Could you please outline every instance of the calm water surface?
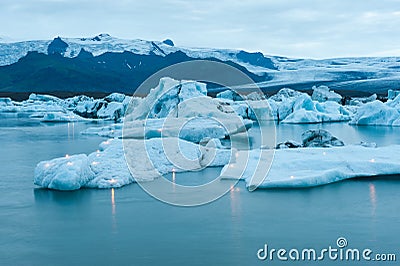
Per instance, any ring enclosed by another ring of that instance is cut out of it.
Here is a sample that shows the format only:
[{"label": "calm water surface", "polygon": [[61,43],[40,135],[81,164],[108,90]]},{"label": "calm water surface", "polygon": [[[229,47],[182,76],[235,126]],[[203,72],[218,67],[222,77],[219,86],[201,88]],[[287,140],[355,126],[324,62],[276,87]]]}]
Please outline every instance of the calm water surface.
[{"label": "calm water surface", "polygon": [[[88,153],[94,151],[103,138],[80,135],[80,131],[95,125],[82,123],[45,125],[25,118],[18,118],[13,115],[0,117],[0,163],[0,265],[286,265],[275,261],[257,261],[256,252],[266,243],[272,248],[323,248],[336,245],[336,239],[341,236],[346,237],[351,248],[368,248],[381,253],[397,253],[400,260],[400,177],[354,180],[315,188],[294,190],[262,190],[251,193],[246,191],[244,183],[239,183],[235,189],[213,203],[193,208],[174,207],[160,202],[146,194],[136,184],[113,190],[83,190],[72,192],[59,192],[36,188],[33,184],[33,169],[38,162],[67,154]],[[348,144],[355,143],[361,140],[375,142],[379,145],[400,144],[400,128],[351,127],[344,124],[327,124],[323,125],[278,125],[278,140],[294,139],[299,141],[301,133],[308,128],[325,128]],[[177,178],[199,179],[217,175],[220,169],[208,169],[206,173],[182,174]],[[318,265],[354,265],[355,263],[326,261],[322,263],[306,263]],[[392,262],[379,265],[398,265]],[[294,265],[305,265],[303,261]]]}]

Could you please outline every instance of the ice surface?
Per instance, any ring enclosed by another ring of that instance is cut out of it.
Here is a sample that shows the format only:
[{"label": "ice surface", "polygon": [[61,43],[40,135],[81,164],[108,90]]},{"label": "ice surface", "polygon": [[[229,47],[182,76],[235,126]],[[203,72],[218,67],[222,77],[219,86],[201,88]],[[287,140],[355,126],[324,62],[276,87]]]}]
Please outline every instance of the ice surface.
[{"label": "ice surface", "polygon": [[[368,177],[382,175],[400,174],[400,146],[395,145],[377,148],[359,146],[348,146],[328,148],[311,148],[285,149],[275,150],[274,159],[269,172],[264,181],[260,184],[259,188],[298,187],[309,187],[327,184],[350,178],[361,177]],[[260,154],[270,152],[267,150],[251,150],[246,170],[242,176],[250,190],[253,190],[258,184],[253,177],[255,166],[259,162]],[[242,161],[246,161],[248,154],[244,151],[239,151],[236,164],[230,164],[224,167],[222,171],[222,177],[229,178],[242,172],[240,165],[243,165]],[[269,167],[266,161],[260,160],[261,167]],[[261,178],[258,176],[257,181]]]}]

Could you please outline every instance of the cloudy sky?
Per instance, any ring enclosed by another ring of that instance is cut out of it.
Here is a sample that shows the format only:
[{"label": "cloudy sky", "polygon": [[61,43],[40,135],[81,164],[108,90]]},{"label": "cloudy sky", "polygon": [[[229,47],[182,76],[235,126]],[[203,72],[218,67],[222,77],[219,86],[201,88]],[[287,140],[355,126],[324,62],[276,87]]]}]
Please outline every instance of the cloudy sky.
[{"label": "cloudy sky", "polygon": [[161,40],[169,37],[179,46],[230,48],[237,48],[253,51],[261,51],[267,54],[301,57],[321,58],[351,56],[373,56],[400,55],[400,0],[245,0],[69,0],[0,0],[0,37],[17,40],[36,39],[49,39],[57,36],[74,37],[93,36],[104,32],[120,38],[136,38],[152,40]]}]

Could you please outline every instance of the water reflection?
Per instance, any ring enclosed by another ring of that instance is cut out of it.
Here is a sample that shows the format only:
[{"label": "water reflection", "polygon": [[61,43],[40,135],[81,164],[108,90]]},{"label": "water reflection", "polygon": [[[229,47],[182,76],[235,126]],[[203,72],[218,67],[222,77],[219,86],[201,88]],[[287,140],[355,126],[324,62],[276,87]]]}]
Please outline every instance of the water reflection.
[{"label": "water reflection", "polygon": [[111,199],[112,211],[112,215],[114,216],[116,212],[115,197],[115,192],[114,188],[111,188]]},{"label": "water reflection", "polygon": [[231,208],[231,213],[232,217],[240,216],[240,213],[241,209],[239,193],[240,193],[240,188],[233,185],[232,184],[229,191]]},{"label": "water reflection", "polygon": [[75,130],[75,126],[74,122],[68,122],[67,124],[68,140],[74,140],[75,138],[75,133],[74,135]]},{"label": "water reflection", "polygon": [[39,204],[44,204],[55,203],[58,205],[67,206],[74,205],[78,206],[83,203],[90,201],[92,192],[90,189],[79,190],[75,191],[60,191],[52,190],[41,188],[37,188],[33,189],[35,202]]},{"label": "water reflection", "polygon": [[111,188],[111,197],[112,217],[112,228],[113,232],[115,232],[117,231],[117,227],[116,212],[115,194],[115,189],[113,188]]},{"label": "water reflection", "polygon": [[369,186],[369,194],[372,210],[372,216],[375,216],[376,207],[377,205],[377,201],[375,185],[372,183],[370,183]]},{"label": "water reflection", "polygon": [[176,188],[176,172],[174,168],[172,171],[172,180],[173,192],[177,191],[175,190]]}]

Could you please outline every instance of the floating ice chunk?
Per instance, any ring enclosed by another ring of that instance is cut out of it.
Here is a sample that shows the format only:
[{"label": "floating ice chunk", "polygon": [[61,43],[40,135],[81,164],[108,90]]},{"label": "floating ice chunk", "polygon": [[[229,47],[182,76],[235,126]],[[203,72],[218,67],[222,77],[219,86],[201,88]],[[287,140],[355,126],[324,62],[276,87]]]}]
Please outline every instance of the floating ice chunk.
[{"label": "floating ice chunk", "polygon": [[322,129],[318,129],[316,130],[308,130],[301,134],[302,141],[302,145],[305,147],[327,147],[340,146],[344,146],[344,142],[340,140],[327,131]]},{"label": "floating ice chunk", "polygon": [[314,86],[311,88],[313,89],[312,100],[314,100],[320,102],[332,101],[340,103],[339,102],[341,101],[342,97],[342,96],[335,92],[329,89],[329,87],[323,85],[318,87]]},{"label": "floating ice chunk", "polygon": [[206,84],[193,81],[179,81],[169,78],[161,78],[159,83],[156,88],[151,89],[149,93],[130,114],[129,118],[133,120],[149,118],[161,118],[165,117],[176,109],[179,103],[185,100],[201,96],[206,96],[207,92],[206,88]]},{"label": "floating ice chunk", "polygon": [[277,93],[269,98],[269,99],[274,101],[277,102],[281,102],[286,100],[290,98],[296,98],[300,96],[301,95],[306,94],[289,88],[283,88]]},{"label": "floating ice chunk", "polygon": [[293,101],[285,101],[279,105],[278,110],[279,119],[282,119],[282,123],[316,123],[329,122],[348,121],[351,119],[350,112],[342,106],[337,103],[329,101],[322,103],[312,101],[308,95],[301,95]]},{"label": "floating ice chunk", "polygon": [[[313,148],[285,149],[275,151],[274,160],[268,173],[265,178],[257,188],[295,187],[309,187],[327,184],[350,178],[361,177],[368,177],[382,175],[400,174],[400,146],[396,145],[377,148],[368,148],[357,145],[353,146],[336,147],[327,149]],[[221,174],[225,178],[241,174],[242,169],[239,162],[246,161],[248,166],[241,177],[245,182],[250,190],[256,189],[260,176],[254,175],[254,165],[259,163],[266,167],[269,165],[264,161],[259,159],[261,150],[251,150],[248,161],[247,159],[248,154],[244,151],[238,151],[237,164],[230,164],[224,167]],[[257,178],[255,183],[253,175]]]},{"label": "floating ice chunk", "polygon": [[281,149],[294,148],[298,148],[302,147],[302,144],[296,142],[296,141],[289,140],[284,142],[279,143],[276,145],[276,149]]},{"label": "floating ice chunk", "polygon": [[84,155],[77,155],[54,159],[50,161],[40,162],[35,169],[34,183],[39,186],[46,188],[61,190],[75,190],[82,187],[97,188],[105,188],[120,187],[132,183],[136,180],[151,181],[165,174],[172,172],[177,172],[199,170],[205,167],[222,166],[227,164],[231,159],[231,153],[235,150],[219,148],[218,142],[210,141],[204,146],[185,141],[177,138],[156,138],[151,140],[117,139],[111,139],[101,143],[98,151],[92,153],[88,156]]},{"label": "floating ice chunk", "polygon": [[45,161],[41,162],[36,166],[34,176],[34,184],[35,184],[41,187],[59,190],[76,190],[82,187],[95,177],[89,165],[87,156],[83,154],[68,156],[51,160],[52,161]]},{"label": "floating ice chunk", "polygon": [[392,101],[388,101],[386,104],[379,101],[374,101],[366,104],[360,107],[356,112],[354,117],[349,124],[360,125],[386,126],[400,126],[400,115],[398,106],[395,99],[400,99],[399,95]]}]

